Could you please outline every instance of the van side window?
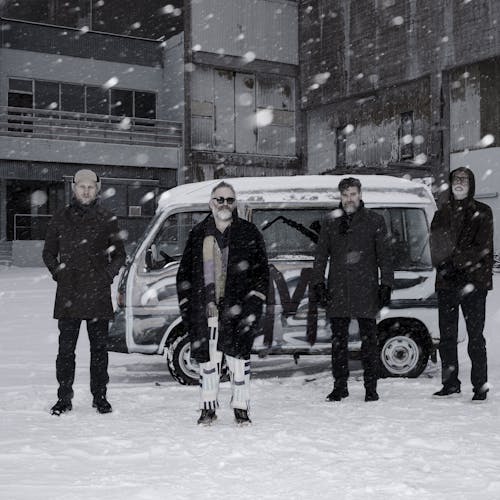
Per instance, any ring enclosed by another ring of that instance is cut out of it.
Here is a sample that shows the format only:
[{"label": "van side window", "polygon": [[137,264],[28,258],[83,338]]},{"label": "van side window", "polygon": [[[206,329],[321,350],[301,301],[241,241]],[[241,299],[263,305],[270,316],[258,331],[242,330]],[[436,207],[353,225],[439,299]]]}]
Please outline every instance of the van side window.
[{"label": "van side window", "polygon": [[190,230],[208,215],[208,212],[181,212],[168,217],[161,228],[158,232],[153,242],[147,251],[146,256],[146,265],[149,270],[157,270],[162,268],[166,265],[171,262],[180,260],[184,250]]},{"label": "van side window", "polygon": [[318,240],[321,227],[321,223],[326,212],[325,210],[309,209],[295,210],[278,209],[274,210],[253,210],[253,221],[263,234],[269,258],[280,259],[285,259],[290,257],[311,259],[314,258],[315,248]]},{"label": "van side window", "polygon": [[427,221],[424,210],[420,209],[406,208],[390,208],[384,209],[374,208],[375,211],[384,217],[390,238],[394,265],[394,270],[405,270],[409,271],[426,270],[432,269],[430,253]]}]

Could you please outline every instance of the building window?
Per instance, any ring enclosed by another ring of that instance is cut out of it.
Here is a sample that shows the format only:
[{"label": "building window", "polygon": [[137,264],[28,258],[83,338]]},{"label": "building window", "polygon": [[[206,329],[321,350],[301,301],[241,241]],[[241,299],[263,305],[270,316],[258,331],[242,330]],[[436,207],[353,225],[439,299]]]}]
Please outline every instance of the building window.
[{"label": "building window", "polygon": [[346,147],[347,143],[346,126],[336,128],[336,167],[341,167],[346,166]]},{"label": "building window", "polygon": [[85,90],[86,98],[86,112],[90,114],[109,115],[109,91],[105,91],[100,87],[86,86]]},{"label": "building window", "polygon": [[294,79],[270,75],[258,75],[207,68],[197,67],[192,79],[192,99],[191,106],[192,128],[192,149],[244,153],[252,153],[285,156],[292,156],[296,155],[295,136],[295,100]]},{"label": "building window", "polygon": [[102,115],[124,116],[152,120],[156,119],[156,94],[152,92],[118,89],[105,90],[97,86],[83,85],[36,80],[26,80],[11,78],[9,82],[9,107],[19,107],[39,109],[57,110],[75,113],[84,113]]},{"label": "building window", "polygon": [[399,138],[399,159],[402,160],[413,159],[414,157],[413,139],[414,129],[414,124],[413,111],[409,111],[407,112],[401,113],[400,117]]}]

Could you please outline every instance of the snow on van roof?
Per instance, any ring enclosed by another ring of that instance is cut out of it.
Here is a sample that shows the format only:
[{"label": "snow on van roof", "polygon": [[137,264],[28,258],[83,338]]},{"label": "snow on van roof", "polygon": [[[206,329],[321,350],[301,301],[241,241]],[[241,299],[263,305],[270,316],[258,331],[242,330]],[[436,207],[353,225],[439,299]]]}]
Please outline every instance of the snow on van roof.
[{"label": "snow on van roof", "polygon": [[[163,193],[160,198],[158,208],[159,212],[171,205],[199,204],[208,203],[212,189],[220,182],[225,181],[234,187],[239,202],[254,203],[259,204],[263,203],[310,202],[339,202],[338,182],[350,175],[298,175],[296,176],[250,177],[219,179],[186,184],[175,187]],[[381,175],[356,175],[362,184],[363,200],[369,204],[385,203],[400,203],[411,204],[432,203],[433,199],[429,189],[424,184],[397,177]]]}]

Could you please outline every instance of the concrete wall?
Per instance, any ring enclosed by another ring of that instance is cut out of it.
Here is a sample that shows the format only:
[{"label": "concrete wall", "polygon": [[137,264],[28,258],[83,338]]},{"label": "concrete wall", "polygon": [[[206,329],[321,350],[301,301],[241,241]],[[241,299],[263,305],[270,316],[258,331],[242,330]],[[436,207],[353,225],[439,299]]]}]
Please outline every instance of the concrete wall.
[{"label": "concrete wall", "polygon": [[292,64],[298,64],[297,2],[287,0],[206,0],[191,2],[192,16],[192,49],[224,55],[243,56],[251,51],[256,59]]},{"label": "concrete wall", "polygon": [[490,206],[493,212],[494,222],[494,244],[496,252],[500,252],[500,147],[493,147],[484,149],[451,154],[450,165],[450,170],[463,166],[467,166],[474,172],[476,183],[476,198]]},{"label": "concrete wall", "polygon": [[44,241],[34,240],[14,240],[12,243],[12,265],[20,267],[44,267],[42,256]]}]

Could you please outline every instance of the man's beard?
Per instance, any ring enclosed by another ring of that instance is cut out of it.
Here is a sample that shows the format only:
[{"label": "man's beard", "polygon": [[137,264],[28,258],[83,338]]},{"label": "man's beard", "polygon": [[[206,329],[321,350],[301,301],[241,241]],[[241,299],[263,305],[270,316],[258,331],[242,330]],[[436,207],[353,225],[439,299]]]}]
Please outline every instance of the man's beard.
[{"label": "man's beard", "polygon": [[231,220],[233,215],[231,210],[229,209],[224,209],[226,208],[217,210],[216,215],[218,219],[222,221],[226,221]]},{"label": "man's beard", "polygon": [[357,208],[354,204],[349,204],[343,207],[344,211],[348,214],[352,214],[352,213],[356,212]]}]

